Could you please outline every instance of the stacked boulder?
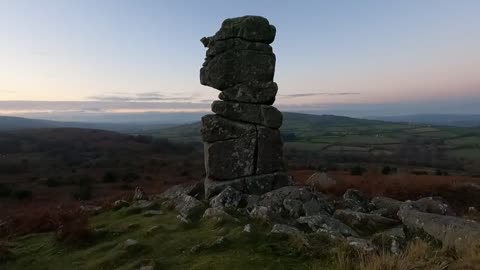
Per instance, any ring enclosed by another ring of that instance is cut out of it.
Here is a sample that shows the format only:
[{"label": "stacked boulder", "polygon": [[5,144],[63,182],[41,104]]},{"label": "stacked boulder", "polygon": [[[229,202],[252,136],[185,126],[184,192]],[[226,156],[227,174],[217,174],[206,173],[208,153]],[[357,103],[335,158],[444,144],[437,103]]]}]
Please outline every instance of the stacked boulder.
[{"label": "stacked boulder", "polygon": [[282,149],[283,145],[279,129],[282,123],[282,114],[273,105],[278,88],[277,84],[273,82],[276,58],[269,44],[274,41],[276,30],[267,19],[257,16],[246,16],[224,20],[220,29],[214,36],[201,38],[201,42],[207,49],[205,61],[200,72],[200,83],[221,90],[218,100],[213,102],[212,110],[215,114],[207,115],[202,118],[202,138],[204,142],[206,175],[205,186],[205,197],[210,197],[218,193],[226,187],[231,186],[240,191],[251,194],[262,194],[269,191],[287,184],[288,178],[284,170]]}]

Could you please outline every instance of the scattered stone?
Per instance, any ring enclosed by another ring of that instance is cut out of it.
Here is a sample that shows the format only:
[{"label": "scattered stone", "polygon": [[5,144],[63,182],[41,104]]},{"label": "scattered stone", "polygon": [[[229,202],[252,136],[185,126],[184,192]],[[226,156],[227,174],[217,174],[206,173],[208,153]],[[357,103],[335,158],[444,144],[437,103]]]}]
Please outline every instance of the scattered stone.
[{"label": "scattered stone", "polygon": [[419,211],[428,213],[444,215],[455,216],[455,213],[447,203],[443,202],[440,198],[426,197],[427,198],[422,198],[416,201],[411,202],[412,206]]},{"label": "scattered stone", "polygon": [[216,196],[210,200],[210,206],[214,208],[222,208],[231,209],[233,210],[237,208],[242,200],[243,196],[239,191],[235,189],[230,186],[228,186]]},{"label": "scattered stone", "polygon": [[[333,212],[334,208],[323,194],[319,193],[313,192],[308,187],[292,186],[288,186],[286,187],[280,188],[267,193],[261,196],[257,204],[266,208],[275,215],[287,217],[292,213],[290,206],[292,200],[294,200],[302,202],[302,209],[301,213],[305,213],[305,215],[330,214]],[[286,204],[289,210],[286,209],[283,201],[288,200]],[[293,213],[296,215],[295,210]]]},{"label": "scattered stone", "polygon": [[275,224],[272,229],[270,233],[272,234],[287,235],[294,235],[302,233],[296,228],[288,225],[282,224]]},{"label": "scattered stone", "polygon": [[303,203],[302,201],[293,199],[285,199],[283,202],[283,206],[291,217],[296,218],[297,218],[303,215],[304,214]]},{"label": "scattered stone", "polygon": [[81,207],[80,205],[80,210],[85,213],[92,215],[96,215],[100,213],[103,209],[101,206],[89,205],[82,205]]},{"label": "scattered stone", "polygon": [[190,249],[190,253],[196,253],[200,251],[201,249],[205,248],[204,245],[200,244],[197,244],[191,247],[193,248]]},{"label": "scattered stone", "polygon": [[137,251],[141,248],[141,246],[137,240],[131,239],[127,239],[124,243],[123,245],[124,249],[125,249],[130,252]]},{"label": "scattered stone", "polygon": [[177,215],[176,217],[182,224],[186,224],[187,225],[192,223],[189,219],[181,215]]},{"label": "scattered stone", "polygon": [[398,215],[404,225],[410,230],[417,232],[423,232],[441,242],[445,246],[450,247],[454,247],[459,251],[465,251],[477,245],[480,245],[480,223],[475,221],[451,216],[421,212],[417,210],[410,204],[407,203],[402,205]]},{"label": "scattered stone", "polygon": [[134,197],[133,195],[133,200],[138,201],[143,200],[147,200],[147,196],[143,190],[139,187],[138,186],[135,188]]},{"label": "scattered stone", "polygon": [[151,217],[161,215],[163,215],[163,211],[159,210],[148,210],[143,213],[143,216],[147,217]]},{"label": "scattered stone", "polygon": [[155,266],[153,265],[148,265],[146,266],[141,266],[139,270],[154,270],[155,268]]},{"label": "scattered stone", "polygon": [[211,248],[218,248],[226,246],[228,243],[228,239],[224,236],[222,236],[218,238],[208,247]]},{"label": "scattered stone", "polygon": [[326,215],[316,215],[314,216],[307,216],[298,218],[297,221],[300,224],[304,224],[308,226],[310,230],[317,232],[323,232],[335,236],[342,236],[346,237],[349,236],[353,236],[358,237],[358,234],[351,228],[347,225],[338,220]]},{"label": "scattered stone", "polygon": [[387,218],[377,215],[368,213],[358,212],[350,210],[337,210],[334,215],[334,217],[349,226],[362,235],[369,235],[376,232],[387,229],[399,224],[399,221],[397,220]]},{"label": "scattered stone", "polygon": [[137,214],[142,212],[146,210],[150,210],[158,208],[159,206],[156,202],[152,201],[140,200],[135,202],[127,209],[127,213],[130,214]]},{"label": "scattered stone", "polygon": [[372,199],[372,203],[374,207],[378,210],[382,210],[382,214],[380,215],[387,217],[396,218],[396,217],[401,205],[403,202],[393,199],[385,197],[376,197]]},{"label": "scattered stone", "polygon": [[146,235],[150,235],[154,234],[154,233],[162,228],[162,227],[158,225],[155,225],[151,227],[146,230]]},{"label": "scattered stone", "polygon": [[248,211],[251,211],[255,206],[258,202],[260,198],[260,196],[258,195],[251,195],[249,194],[244,197],[244,202],[245,200],[246,204],[244,208]]},{"label": "scattered stone", "polygon": [[307,183],[310,187],[311,186],[314,191],[319,192],[323,192],[328,191],[332,189],[336,186],[336,180],[328,176],[328,174],[323,172],[316,172],[308,178]]},{"label": "scattered stone", "polygon": [[205,206],[202,202],[191,196],[183,194],[182,194],[175,199],[174,200],[174,207],[177,212],[188,220],[194,219],[201,216],[204,211],[206,207]]},{"label": "scattered stone", "polygon": [[369,212],[370,208],[370,204],[369,200],[361,191],[354,189],[349,189],[344,193],[343,198],[343,204],[344,208],[350,209],[357,212]]},{"label": "scattered stone", "polygon": [[243,229],[243,232],[246,233],[251,233],[252,231],[252,225],[250,224],[246,224]]},{"label": "scattered stone", "polygon": [[118,200],[114,202],[112,206],[113,208],[113,210],[118,210],[122,208],[128,207],[129,205],[129,203],[127,201],[123,200]]},{"label": "scattered stone", "polygon": [[185,185],[177,185],[173,186],[162,193],[160,195],[156,195],[155,198],[161,200],[173,200],[175,199],[179,196],[183,194],[184,195],[188,195],[194,197],[201,197],[204,191],[203,181],[198,181],[191,184]]},{"label": "scattered stone", "polygon": [[254,219],[258,220],[262,222],[269,223],[273,220],[277,220],[278,218],[268,208],[264,206],[256,206],[250,213],[250,217]]},{"label": "scattered stone", "polygon": [[369,240],[361,238],[353,237],[347,237],[347,241],[348,245],[362,252],[372,252],[376,250],[376,248],[374,244]]},{"label": "scattered stone", "polygon": [[210,208],[206,209],[202,217],[202,218],[207,219],[213,220],[214,222],[218,224],[222,224],[228,222],[239,222],[239,220],[233,217],[229,214],[224,211],[223,208]]}]

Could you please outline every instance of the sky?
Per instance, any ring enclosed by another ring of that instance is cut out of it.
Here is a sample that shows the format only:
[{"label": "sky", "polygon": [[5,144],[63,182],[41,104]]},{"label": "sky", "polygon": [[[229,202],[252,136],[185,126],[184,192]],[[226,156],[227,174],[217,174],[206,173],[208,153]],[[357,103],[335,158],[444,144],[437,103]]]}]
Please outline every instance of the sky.
[{"label": "sky", "polygon": [[226,18],[247,15],[262,15],[277,27],[277,36],[272,46],[277,58],[275,80],[279,86],[276,106],[284,110],[306,110],[356,115],[361,114],[392,115],[416,113],[480,113],[480,0],[423,0],[387,1],[375,0],[302,1],[246,0],[240,1],[128,0],[0,0],[0,114],[17,115],[28,113],[115,113],[157,111],[208,111],[209,105],[218,95],[218,90],[200,85],[199,72],[206,52],[199,39],[214,34]]}]

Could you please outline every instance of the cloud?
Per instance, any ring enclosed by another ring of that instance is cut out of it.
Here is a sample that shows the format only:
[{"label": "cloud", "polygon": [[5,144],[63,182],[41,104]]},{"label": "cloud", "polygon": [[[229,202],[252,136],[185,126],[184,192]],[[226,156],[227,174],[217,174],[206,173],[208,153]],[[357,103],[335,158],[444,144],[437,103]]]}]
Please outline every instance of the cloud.
[{"label": "cloud", "polygon": [[356,95],[360,95],[360,93],[354,92],[344,92],[336,93],[332,92],[330,93],[326,92],[323,92],[319,93],[301,93],[295,94],[277,95],[280,97],[293,97],[293,98],[297,97],[301,97],[320,96],[337,96]]},{"label": "cloud", "polygon": [[159,92],[145,92],[133,94],[123,93],[119,92],[108,95],[102,95],[90,96],[86,98],[89,100],[108,102],[141,102],[164,101],[182,101],[187,102],[192,100],[192,96],[179,96],[178,94],[169,96],[167,96]]}]

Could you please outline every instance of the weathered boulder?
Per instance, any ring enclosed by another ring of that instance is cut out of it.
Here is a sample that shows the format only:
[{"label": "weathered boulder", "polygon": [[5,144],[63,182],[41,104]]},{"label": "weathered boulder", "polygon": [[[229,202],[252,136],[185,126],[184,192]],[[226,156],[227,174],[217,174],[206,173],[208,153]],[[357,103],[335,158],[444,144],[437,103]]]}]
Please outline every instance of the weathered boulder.
[{"label": "weathered boulder", "polygon": [[206,115],[202,117],[202,125],[201,129],[202,139],[205,142],[210,142],[223,141],[245,137],[249,137],[256,136],[256,129],[255,125],[230,120],[224,117],[217,115]]},{"label": "weathered boulder", "polygon": [[283,224],[274,224],[270,233],[272,234],[283,235],[296,235],[301,233],[300,230],[292,226],[287,225]]},{"label": "weathered boulder", "polygon": [[251,15],[247,16],[239,17],[227,19],[223,22],[221,27],[219,31],[213,36],[202,41],[206,47],[208,46],[208,42],[221,40],[225,40],[237,37],[246,40],[256,42],[266,43],[267,44],[272,43],[275,37],[276,31],[275,27],[269,23],[269,22],[266,18],[258,16],[252,16]]},{"label": "weathered boulder", "polygon": [[272,48],[270,45],[264,43],[247,41],[243,39],[239,38],[230,38],[232,39],[214,41],[209,43],[207,48],[206,57],[205,61],[203,65],[204,66],[208,65],[209,61],[216,56],[228,51],[235,50],[240,50],[244,51],[248,50],[251,51],[255,51],[259,53],[271,54],[273,53]]},{"label": "weathered boulder", "polygon": [[164,200],[170,200],[174,199],[183,194],[188,195],[194,197],[199,197],[203,194],[204,190],[204,185],[203,181],[199,181],[185,185],[184,184],[180,185],[176,185],[171,187],[162,193],[160,194],[155,196],[155,199]]},{"label": "weathered boulder", "polygon": [[328,174],[323,172],[316,172],[310,176],[307,180],[307,184],[312,187],[314,191],[321,192],[329,191],[330,190],[336,186],[336,180],[328,176]]},{"label": "weathered boulder", "polygon": [[379,231],[387,229],[397,225],[401,222],[397,220],[383,217],[378,215],[360,212],[349,210],[336,210],[334,216],[334,217],[349,226],[362,235],[369,235]]},{"label": "weathered boulder", "polygon": [[212,220],[216,223],[218,224],[222,224],[226,222],[239,222],[239,220],[233,217],[229,214],[222,209],[224,208],[210,208],[206,209],[202,217],[203,219],[207,219]]},{"label": "weathered boulder", "polygon": [[273,221],[279,220],[280,218],[277,214],[272,211],[268,207],[262,206],[258,206],[258,205],[254,207],[250,213],[250,217],[259,221],[266,223],[270,223]]},{"label": "weathered boulder", "polygon": [[378,210],[380,210],[385,209],[382,213],[383,216],[392,217],[392,218],[396,218],[397,212],[399,211],[400,207],[403,202],[393,199],[385,197],[376,197],[371,200],[373,206]]},{"label": "weathered boulder", "polygon": [[372,240],[376,245],[388,250],[395,255],[399,255],[403,249],[406,245],[406,236],[402,226],[397,227],[376,233],[372,238]]},{"label": "weathered boulder", "polygon": [[441,198],[425,197],[427,198],[422,198],[418,200],[411,202],[411,205],[417,210],[423,212],[444,215],[449,215],[454,217],[455,213],[451,207],[446,203],[441,200]]},{"label": "weathered boulder", "polygon": [[283,206],[287,212],[289,217],[297,218],[303,215],[304,215],[303,202],[299,200],[293,199],[284,199],[283,202]]},{"label": "weathered boulder", "polygon": [[174,199],[174,207],[177,212],[183,217],[190,220],[201,216],[204,211],[206,207],[205,206],[202,202],[191,196],[183,194],[181,194],[181,195]]},{"label": "weathered boulder", "polygon": [[224,181],[215,181],[207,177],[204,183],[205,190],[205,194],[206,198],[210,198],[220,192],[227,187],[230,186],[244,193],[249,194],[256,195],[260,195],[277,188],[285,186],[289,184],[289,177],[286,173],[282,172],[277,172],[277,173],[258,175],[256,175]]},{"label": "weathered boulder", "polygon": [[271,81],[267,82],[260,82],[255,80],[242,83],[226,89],[220,92],[219,99],[226,101],[231,101],[235,102],[248,103],[260,104],[271,105],[274,103],[278,88],[277,84]]},{"label": "weathered boulder", "polygon": [[369,212],[370,208],[371,208],[369,199],[360,191],[355,189],[349,189],[344,193],[343,198],[342,206],[345,208],[350,209],[354,211],[361,212]]},{"label": "weathered boulder", "polygon": [[456,217],[422,212],[415,210],[411,204],[403,204],[398,214],[399,217],[403,223],[409,230],[421,232],[425,233],[430,236],[439,241],[445,246],[450,247],[454,247],[460,251],[465,251],[480,245],[480,223],[474,221]]},{"label": "weathered boulder", "polygon": [[228,180],[253,175],[255,171],[255,154],[257,142],[255,135],[251,136],[223,141],[219,141],[211,143],[204,143],[204,147],[205,165],[207,177],[216,180]]},{"label": "weathered boulder", "polygon": [[126,210],[128,214],[137,214],[147,210],[152,210],[158,208],[159,206],[157,202],[153,201],[140,200],[135,202]]},{"label": "weathered boulder", "polygon": [[361,252],[372,252],[376,250],[377,248],[372,242],[371,240],[367,239],[360,238],[356,237],[347,237],[346,242],[347,240],[348,245]]},{"label": "weathered boulder", "polygon": [[268,105],[241,103],[222,101],[216,101],[212,102],[212,111],[215,113],[225,117],[229,119],[250,123],[257,124],[272,128],[277,129],[281,126],[283,118],[281,113],[275,107]]},{"label": "weathered boulder", "polygon": [[[330,214],[334,211],[333,207],[324,195],[320,193],[312,192],[308,187],[291,186],[287,186],[269,192],[261,196],[257,204],[265,207],[277,215],[288,217],[293,213],[295,218],[298,214],[303,215]],[[302,204],[302,209],[297,211],[297,213],[293,212],[289,206],[292,201],[300,201]],[[283,203],[287,200],[287,203]],[[287,204],[287,210],[285,207]]]},{"label": "weathered boulder", "polygon": [[200,69],[200,80],[201,84],[210,86],[220,90],[223,90],[248,81],[255,80],[263,82],[272,81],[274,77],[276,57],[273,53],[265,53],[252,50],[229,50],[214,57],[207,57],[203,67]]},{"label": "weathered boulder", "polygon": [[230,209],[234,210],[234,209],[238,208],[239,205],[243,198],[243,194],[230,186],[226,188],[213,198],[210,201],[210,206],[214,208],[223,208]]},{"label": "weathered boulder", "polygon": [[118,210],[122,208],[128,207],[130,203],[125,200],[118,200],[114,202],[112,206],[113,208],[113,210]]},{"label": "weathered boulder", "polygon": [[300,224],[304,224],[308,226],[310,230],[317,232],[323,232],[335,237],[339,236],[343,236],[345,237],[350,236],[354,236],[358,237],[358,233],[351,228],[347,225],[338,220],[327,215],[316,215],[312,216],[306,216],[298,218],[297,221]]},{"label": "weathered boulder", "polygon": [[284,170],[283,161],[283,142],[279,130],[260,126],[257,126],[257,155],[256,174],[266,174]]},{"label": "weathered boulder", "polygon": [[134,253],[138,252],[143,249],[143,247],[139,242],[139,241],[132,239],[126,239],[123,244],[123,248],[127,251],[131,253]]}]

